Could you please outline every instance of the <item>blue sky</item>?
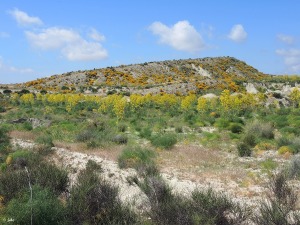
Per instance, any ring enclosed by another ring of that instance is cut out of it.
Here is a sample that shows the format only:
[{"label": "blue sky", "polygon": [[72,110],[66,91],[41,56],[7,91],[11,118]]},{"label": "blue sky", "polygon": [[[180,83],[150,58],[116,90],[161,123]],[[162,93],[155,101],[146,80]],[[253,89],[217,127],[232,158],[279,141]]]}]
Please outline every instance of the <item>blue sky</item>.
[{"label": "blue sky", "polygon": [[65,72],[153,61],[221,56],[231,56],[242,60],[263,72],[274,74],[300,74],[300,0],[260,0],[244,1],[230,0],[226,1],[220,0],[175,0],[154,0],[150,1],[132,0],[127,1],[115,0],[106,1],[86,0],[51,0],[46,1],[30,0],[9,0],[0,2],[0,83],[11,83],[22,82]]}]

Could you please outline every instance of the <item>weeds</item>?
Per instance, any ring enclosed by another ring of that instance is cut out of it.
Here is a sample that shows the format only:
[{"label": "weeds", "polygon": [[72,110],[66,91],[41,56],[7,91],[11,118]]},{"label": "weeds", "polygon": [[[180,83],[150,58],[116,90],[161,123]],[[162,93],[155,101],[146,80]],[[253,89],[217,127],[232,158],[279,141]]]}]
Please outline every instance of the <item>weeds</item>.
[{"label": "weeds", "polygon": [[151,137],[151,144],[156,147],[159,147],[165,149],[171,149],[177,142],[177,135],[172,133],[164,133],[162,134],[158,134]]},{"label": "weeds", "polygon": [[154,151],[147,149],[143,149],[139,146],[134,146],[136,147],[128,147],[124,149],[118,159],[118,163],[120,168],[133,168],[137,170],[139,174],[144,175],[153,175],[158,174],[158,170],[156,166],[154,161],[155,155]]}]

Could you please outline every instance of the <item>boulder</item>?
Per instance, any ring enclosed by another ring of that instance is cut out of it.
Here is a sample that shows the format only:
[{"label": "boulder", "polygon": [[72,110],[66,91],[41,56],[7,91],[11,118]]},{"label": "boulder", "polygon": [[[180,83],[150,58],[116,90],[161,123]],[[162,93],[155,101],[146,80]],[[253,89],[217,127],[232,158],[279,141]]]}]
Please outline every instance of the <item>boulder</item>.
[{"label": "boulder", "polygon": [[247,93],[253,94],[257,94],[258,92],[254,85],[251,83],[247,83],[245,88],[246,88]]}]

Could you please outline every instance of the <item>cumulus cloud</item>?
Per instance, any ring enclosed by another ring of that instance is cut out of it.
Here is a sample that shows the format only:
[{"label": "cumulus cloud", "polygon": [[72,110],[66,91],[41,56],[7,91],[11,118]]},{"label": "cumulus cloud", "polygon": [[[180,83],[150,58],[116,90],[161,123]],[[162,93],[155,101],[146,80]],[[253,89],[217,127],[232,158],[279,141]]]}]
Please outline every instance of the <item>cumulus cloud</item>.
[{"label": "cumulus cloud", "polygon": [[105,41],[105,36],[98,32],[96,29],[92,28],[89,33],[89,37],[94,40],[97,41],[102,42],[100,41]]},{"label": "cumulus cloud", "polygon": [[2,57],[0,57],[0,72],[3,73],[19,73],[23,74],[28,73],[33,73],[34,71],[33,69],[29,68],[19,68],[9,65],[5,63]]},{"label": "cumulus cloud", "polygon": [[294,43],[295,42],[295,38],[293,36],[282,34],[278,34],[277,37],[280,41],[290,45]]},{"label": "cumulus cloud", "polygon": [[27,13],[22,11],[18,9],[15,9],[9,12],[17,22],[18,24],[22,26],[33,25],[42,25],[43,23],[41,19],[37,17],[33,17],[28,15]]},{"label": "cumulus cloud", "polygon": [[[108,55],[107,51],[103,48],[99,41],[100,40],[100,33],[95,33],[98,31],[94,30],[94,39],[98,39],[98,42],[85,40],[79,33],[73,30],[55,27],[50,27],[52,28],[45,29],[37,33],[30,31],[25,32],[27,38],[32,46],[44,50],[60,50],[63,56],[69,60],[74,61],[83,61],[94,60],[105,59]],[[102,36],[101,40],[103,40]]]},{"label": "cumulus cloud", "polygon": [[103,59],[107,57],[108,55],[107,51],[102,47],[100,43],[94,42],[88,42],[84,40],[80,42],[72,45],[68,45],[64,48],[62,50],[63,55],[69,60],[74,61],[88,61],[92,60]]},{"label": "cumulus cloud", "polygon": [[187,21],[180,21],[173,25],[174,26],[169,27],[164,24],[160,22],[155,22],[150,25],[149,30],[155,35],[159,36],[159,42],[170,46],[177,50],[191,52],[197,52],[202,50],[206,48],[206,46],[201,36],[193,26]]},{"label": "cumulus cloud", "polygon": [[284,62],[287,67],[289,71],[293,72],[298,73],[300,72],[300,49],[292,48],[290,49],[280,49],[276,50],[276,53],[284,58]]},{"label": "cumulus cloud", "polygon": [[80,35],[74,31],[70,29],[66,29],[54,27],[46,29],[45,29],[38,33],[35,33],[31,31],[26,31],[25,34],[27,38],[34,47],[40,48],[44,50],[51,49],[55,49],[60,48],[69,43],[74,43],[81,40],[82,39]]},{"label": "cumulus cloud", "polygon": [[244,28],[241,24],[236,24],[238,25],[234,25],[231,30],[229,34],[228,33],[228,38],[235,42],[241,43],[242,42],[246,40],[248,35]]}]

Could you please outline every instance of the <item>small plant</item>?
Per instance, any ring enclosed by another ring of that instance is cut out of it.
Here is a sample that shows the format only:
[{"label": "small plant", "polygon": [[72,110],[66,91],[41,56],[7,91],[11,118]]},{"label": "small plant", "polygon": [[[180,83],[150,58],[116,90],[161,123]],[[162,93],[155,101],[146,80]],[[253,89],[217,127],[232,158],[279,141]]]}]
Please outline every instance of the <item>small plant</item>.
[{"label": "small plant", "polygon": [[38,186],[33,186],[33,191],[34,195],[31,203],[30,198],[30,194],[27,190],[23,190],[23,192],[17,197],[13,199],[9,202],[5,210],[7,218],[12,218],[16,224],[29,224],[52,225],[57,225],[64,224],[65,220],[65,210],[62,204],[58,199],[52,192],[47,189],[44,189]]},{"label": "small plant", "polygon": [[287,183],[287,177],[284,173],[280,172],[272,176],[270,180],[269,188],[271,192],[267,199],[260,204],[259,209],[259,214],[253,217],[253,221],[257,224],[261,225],[280,224],[289,225],[300,224],[300,219],[299,214],[296,210],[297,195],[296,194]]},{"label": "small plant", "polygon": [[46,147],[46,148],[50,148],[54,147],[53,139],[52,139],[51,135],[43,134],[45,135],[42,135],[38,137],[37,136],[36,142]]},{"label": "small plant", "polygon": [[278,154],[283,155],[288,153],[292,153],[292,149],[288,146],[281,146],[278,150]]},{"label": "small plant", "polygon": [[100,164],[99,164],[92,160],[88,160],[87,164],[86,165],[86,170],[91,171],[100,172],[104,171],[103,170]]},{"label": "small plant", "polygon": [[181,126],[176,126],[175,128],[175,132],[178,133],[183,133],[183,127]]},{"label": "small plant", "polygon": [[214,125],[215,126],[219,128],[225,129],[229,127],[230,125],[230,121],[224,118],[219,118],[217,119],[216,120],[216,121]]},{"label": "small plant", "polygon": [[278,164],[278,163],[274,161],[270,158],[267,159],[259,164],[261,165],[261,166],[263,170],[267,172],[268,173],[269,173],[275,169],[277,168]]},{"label": "small plant", "polygon": [[118,189],[113,186],[103,179],[98,177],[93,168],[88,168],[80,172],[78,176],[77,183],[73,185],[70,191],[70,197],[67,202],[67,214],[71,224],[135,224],[137,221],[137,216],[126,206],[122,205],[118,196]]},{"label": "small plant", "polygon": [[141,174],[150,174],[155,175],[153,174],[158,174],[158,171],[155,165],[154,159],[155,157],[155,152],[151,150],[147,149],[144,149],[139,146],[134,146],[136,147],[128,147],[124,149],[118,159],[118,163],[120,168],[134,168]]},{"label": "small plant", "polygon": [[126,124],[119,124],[118,126],[118,130],[119,132],[123,132],[124,133],[127,129],[127,128]]},{"label": "small plant", "polygon": [[300,177],[300,157],[298,156],[294,156],[291,160],[289,164],[286,168],[286,173],[288,178],[293,179],[299,179]]},{"label": "small plant", "polygon": [[272,125],[272,124],[259,121],[254,121],[246,126],[245,131],[245,132],[247,135],[251,134],[257,137],[258,138],[273,139],[274,137],[274,128]]},{"label": "small plant", "polygon": [[6,112],[6,110],[4,106],[0,105],[0,113]]},{"label": "small plant", "polygon": [[146,127],[142,129],[141,128],[139,135],[142,139],[143,138],[150,139],[152,134],[152,129],[150,127]]},{"label": "small plant", "polygon": [[3,154],[5,154],[9,152],[10,147],[10,143],[9,136],[7,134],[8,131],[5,128],[1,127],[0,127],[0,155]]},{"label": "small plant", "polygon": [[115,135],[111,140],[113,142],[117,144],[126,144],[128,142],[128,138],[127,136],[118,134],[119,135]]},{"label": "small plant", "polygon": [[251,147],[247,144],[243,142],[241,142],[237,145],[238,153],[240,157],[251,156],[252,152],[252,151]]},{"label": "small plant", "polygon": [[151,138],[151,142],[153,146],[158,147],[165,149],[171,149],[177,142],[177,138],[176,134],[170,133],[166,133],[164,134],[158,134],[152,137]]},{"label": "small plant", "polygon": [[31,131],[33,128],[32,124],[29,122],[27,121],[23,123],[23,128],[28,131]]},{"label": "small plant", "polygon": [[95,138],[95,131],[93,130],[83,130],[83,131],[79,133],[76,137],[76,140],[80,142],[87,142],[94,138]]},{"label": "small plant", "polygon": [[241,139],[242,142],[247,145],[251,147],[254,147],[255,146],[257,142],[256,137],[254,134],[250,133],[246,133]]},{"label": "small plant", "polygon": [[232,133],[241,133],[243,131],[243,127],[239,124],[237,123],[233,123],[231,124],[230,124],[229,128]]}]

